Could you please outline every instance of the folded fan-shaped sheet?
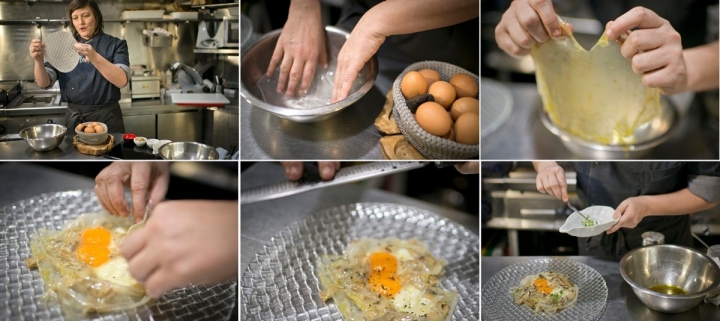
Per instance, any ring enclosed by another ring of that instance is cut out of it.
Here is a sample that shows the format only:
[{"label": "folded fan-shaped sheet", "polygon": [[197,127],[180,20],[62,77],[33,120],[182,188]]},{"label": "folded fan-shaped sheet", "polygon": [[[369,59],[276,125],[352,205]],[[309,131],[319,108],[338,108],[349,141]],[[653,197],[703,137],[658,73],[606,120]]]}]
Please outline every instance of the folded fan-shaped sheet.
[{"label": "folded fan-shaped sheet", "polygon": [[643,86],[641,76],[634,73],[630,62],[620,54],[620,45],[614,41],[609,41],[604,34],[588,52],[578,43],[563,22],[563,27],[569,36],[559,40],[552,40],[535,46],[530,52],[535,62],[538,91],[541,96],[545,110],[555,125],[564,130],[583,139],[603,144],[624,145],[635,143],[634,133],[637,128],[659,116],[661,108],[658,89]]}]

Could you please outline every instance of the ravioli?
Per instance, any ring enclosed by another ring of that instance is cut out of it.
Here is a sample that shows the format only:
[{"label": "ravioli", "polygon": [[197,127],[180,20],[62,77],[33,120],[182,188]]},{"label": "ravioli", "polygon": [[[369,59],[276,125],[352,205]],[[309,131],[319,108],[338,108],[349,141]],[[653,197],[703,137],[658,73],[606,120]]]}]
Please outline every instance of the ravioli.
[{"label": "ravioli", "polygon": [[560,24],[569,36],[535,45],[530,52],[535,62],[538,91],[543,101],[544,109],[556,126],[582,139],[603,144],[626,145],[635,143],[634,133],[637,128],[659,116],[661,111],[659,89],[643,86],[641,76],[633,72],[630,61],[623,57],[620,52],[620,45],[603,35],[590,51],[585,50],[574,38],[565,23]]},{"label": "ravioli", "polygon": [[324,255],[317,264],[317,273],[324,290],[319,294],[324,301],[332,299],[345,320],[403,320],[436,321],[450,320],[457,300],[457,292],[443,289],[439,284],[446,261],[433,256],[424,243],[415,239],[405,240],[389,238],[385,239],[360,239],[349,243],[343,255]]},{"label": "ravioli", "polygon": [[520,286],[510,289],[510,294],[516,304],[521,305],[526,305],[536,313],[543,312],[550,314],[554,314],[573,305],[577,301],[578,291],[578,287],[571,282],[565,275],[553,272],[541,272],[541,273],[527,276],[521,281]]}]

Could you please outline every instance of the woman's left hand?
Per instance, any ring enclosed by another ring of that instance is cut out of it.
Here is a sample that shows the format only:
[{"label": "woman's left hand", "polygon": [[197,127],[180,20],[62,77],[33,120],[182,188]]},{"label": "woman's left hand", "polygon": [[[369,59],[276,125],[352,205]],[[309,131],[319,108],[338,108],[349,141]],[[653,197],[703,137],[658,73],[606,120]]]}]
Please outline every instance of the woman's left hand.
[{"label": "woman's left hand", "polygon": [[615,20],[608,23],[606,27],[606,34],[610,39],[614,39],[631,30],[637,28],[629,33],[621,48],[621,54],[626,58],[632,61],[632,68],[635,73],[641,75],[643,84],[652,88],[660,88],[664,94],[672,94],[684,91],[687,86],[687,71],[685,65],[680,34],[671,26],[669,22],[650,10],[642,7],[635,7]]},{"label": "woman's left hand", "polygon": [[619,218],[619,221],[610,229],[605,233],[609,234],[613,233],[619,229],[624,227],[627,228],[633,228],[637,226],[644,217],[648,216],[649,212],[649,201],[647,197],[643,196],[639,196],[633,197],[627,199],[620,204],[615,211],[613,218],[615,219]]},{"label": "woman's left hand", "polygon": [[74,47],[78,54],[85,57],[84,62],[90,63],[94,61],[96,58],[98,54],[91,45],[87,44],[79,43],[75,43]]},{"label": "woman's left hand", "polygon": [[337,60],[337,67],[335,72],[333,93],[332,94],[332,103],[345,99],[348,95],[353,83],[364,66],[379,49],[387,37],[374,29],[373,18],[369,10],[360,20],[353,30],[340,51]]}]

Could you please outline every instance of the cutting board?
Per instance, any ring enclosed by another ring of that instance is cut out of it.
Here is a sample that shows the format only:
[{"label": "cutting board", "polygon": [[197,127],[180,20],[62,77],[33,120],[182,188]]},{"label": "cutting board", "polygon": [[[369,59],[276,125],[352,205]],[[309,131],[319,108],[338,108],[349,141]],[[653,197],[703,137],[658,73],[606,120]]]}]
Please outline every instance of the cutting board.
[{"label": "cutting board", "polygon": [[223,94],[217,93],[171,93],[172,103],[182,106],[190,106],[213,107],[222,107],[230,102]]},{"label": "cutting board", "polygon": [[113,148],[114,144],[114,139],[113,135],[108,135],[108,138],[105,143],[97,145],[90,145],[79,141],[79,138],[76,134],[73,139],[73,144],[79,152],[83,154],[90,155],[98,156],[103,155],[109,152]]}]

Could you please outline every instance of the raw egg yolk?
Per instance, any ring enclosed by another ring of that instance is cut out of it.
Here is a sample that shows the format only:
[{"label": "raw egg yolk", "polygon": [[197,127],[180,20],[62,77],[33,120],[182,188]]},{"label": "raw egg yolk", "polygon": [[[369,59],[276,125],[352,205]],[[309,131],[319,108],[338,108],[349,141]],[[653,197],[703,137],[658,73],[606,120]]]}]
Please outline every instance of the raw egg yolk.
[{"label": "raw egg yolk", "polygon": [[397,274],[398,262],[396,258],[389,252],[375,252],[377,253],[372,253],[369,259],[370,267],[370,273],[368,281],[372,290],[389,298],[393,297],[400,290],[401,286],[400,278]]},{"label": "raw egg yolk", "polygon": [[90,228],[83,231],[80,244],[77,250],[77,255],[80,260],[94,267],[98,267],[109,260],[110,252],[108,248],[111,241],[111,234],[107,229],[100,227]]},{"label": "raw egg yolk", "polygon": [[541,278],[537,278],[533,283],[537,291],[544,294],[548,294],[552,292],[552,287],[550,287],[546,279]]}]

